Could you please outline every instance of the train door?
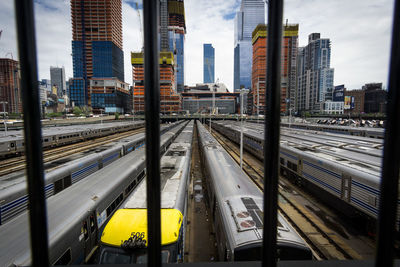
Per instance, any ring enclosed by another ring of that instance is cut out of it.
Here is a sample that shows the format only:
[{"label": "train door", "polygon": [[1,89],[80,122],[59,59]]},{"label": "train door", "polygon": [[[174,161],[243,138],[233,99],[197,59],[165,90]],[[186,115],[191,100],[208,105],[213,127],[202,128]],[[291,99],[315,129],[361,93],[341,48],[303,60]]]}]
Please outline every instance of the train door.
[{"label": "train door", "polygon": [[85,262],[86,262],[90,259],[95,250],[94,249],[97,244],[97,241],[98,231],[96,219],[95,212],[93,212],[83,221],[82,225],[84,237],[84,242]]},{"label": "train door", "polygon": [[303,167],[302,161],[300,158],[298,161],[298,166],[297,173],[301,178],[302,174],[302,168],[303,170],[302,166]]},{"label": "train door", "polygon": [[351,176],[346,174],[342,174],[342,178],[341,193],[341,198],[346,201],[349,202],[350,202],[351,192]]}]

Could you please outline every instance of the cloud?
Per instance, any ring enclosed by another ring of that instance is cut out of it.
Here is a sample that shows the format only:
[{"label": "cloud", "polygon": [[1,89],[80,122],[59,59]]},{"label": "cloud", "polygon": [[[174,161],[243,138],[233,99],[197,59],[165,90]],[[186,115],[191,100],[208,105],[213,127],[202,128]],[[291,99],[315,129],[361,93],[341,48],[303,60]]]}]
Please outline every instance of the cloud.
[{"label": "cloud", "polygon": [[6,57],[11,58],[11,54],[14,59],[18,58],[17,48],[16,33],[16,26],[14,16],[14,5],[12,0],[0,1],[0,29],[2,32],[0,39],[0,58]]},{"label": "cloud", "polygon": [[[284,18],[289,20],[289,23],[299,23],[299,45],[306,46],[308,35],[313,32],[320,32],[322,38],[330,38],[332,45],[331,67],[335,69],[335,84],[345,84],[348,89],[360,88],[364,84],[373,81],[387,83],[390,48],[391,29],[393,10],[393,2],[388,0],[285,0]],[[212,43],[215,49],[216,64],[215,75],[232,90],[233,80],[233,14],[239,10],[241,0],[185,0],[186,23],[187,29],[185,48],[185,84],[192,84],[203,82],[203,43]],[[35,15],[39,78],[50,78],[50,66],[65,66],[67,78],[72,76],[72,65],[71,46],[72,36],[70,6],[70,0],[35,0]],[[140,29],[139,19],[135,7],[136,0],[123,0],[123,42],[125,79],[128,83],[132,83],[132,70],[130,62],[130,52],[141,50],[142,35]],[[0,24],[3,31],[0,40],[0,57],[11,57],[11,52],[14,59],[18,58],[13,0],[1,0],[0,5]],[[142,11],[140,1],[138,10]]]},{"label": "cloud", "polygon": [[45,0],[35,1],[35,26],[36,36],[39,79],[50,79],[50,66],[65,66],[66,78],[72,77],[72,49],[71,45],[72,41],[72,32],[70,8],[70,2],[66,0],[59,1]]},{"label": "cloud", "polygon": [[285,3],[284,17],[289,19],[289,23],[299,23],[299,45],[304,46],[308,43],[308,36],[310,33],[317,32],[321,33],[321,38],[330,38],[331,42],[331,67],[335,69],[335,76],[334,80],[335,84],[344,84],[349,89],[356,89],[369,82],[380,82],[387,83],[390,48],[390,41],[393,7],[393,2],[386,0],[369,1],[354,0],[350,1],[344,0],[325,1],[295,0],[287,0]]},{"label": "cloud", "polygon": [[215,77],[225,84],[232,90],[233,86],[233,50],[234,38],[233,34],[234,28],[233,23],[233,19],[228,20],[224,19],[236,9],[238,1],[233,0],[197,1],[185,1],[186,22],[187,30],[185,48],[185,80],[186,84],[193,84],[203,82],[203,43],[211,43],[215,49]]}]

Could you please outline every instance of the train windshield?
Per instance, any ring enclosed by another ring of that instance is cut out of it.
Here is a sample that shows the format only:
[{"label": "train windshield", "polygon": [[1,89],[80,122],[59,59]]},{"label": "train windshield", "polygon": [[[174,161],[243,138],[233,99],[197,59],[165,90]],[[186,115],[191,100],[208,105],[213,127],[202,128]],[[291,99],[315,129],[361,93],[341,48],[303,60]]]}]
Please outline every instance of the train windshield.
[{"label": "train windshield", "polygon": [[[119,249],[113,249],[107,248],[102,251],[99,263],[102,264],[119,264],[142,263],[147,263],[147,257],[146,250],[141,250],[130,253],[126,251]],[[170,255],[170,251],[168,250],[162,250],[161,255],[162,253],[162,262],[165,263],[169,262]]]}]

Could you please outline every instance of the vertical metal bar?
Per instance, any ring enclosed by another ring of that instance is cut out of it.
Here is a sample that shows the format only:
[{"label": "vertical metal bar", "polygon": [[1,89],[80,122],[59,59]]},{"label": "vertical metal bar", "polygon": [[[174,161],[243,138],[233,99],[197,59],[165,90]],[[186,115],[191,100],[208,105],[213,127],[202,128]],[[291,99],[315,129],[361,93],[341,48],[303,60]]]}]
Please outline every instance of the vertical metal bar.
[{"label": "vertical metal bar", "polygon": [[397,209],[398,187],[400,160],[400,123],[400,76],[398,75],[400,71],[400,0],[396,0],[395,4],[393,20],[390,68],[388,87],[387,116],[385,136],[381,186],[380,191],[380,199],[379,216],[378,231],[377,252],[375,266],[393,266],[394,254],[395,228]]},{"label": "vertical metal bar", "polygon": [[31,240],[32,266],[49,266],[48,249],[48,241],[46,211],[44,184],[44,178],[42,154],[42,140],[40,116],[40,100],[38,87],[36,49],[34,21],[33,0],[15,0],[16,17],[18,38],[18,44],[21,74],[21,82],[24,122],[24,130],[26,153],[28,183],[30,232]]},{"label": "vertical metal bar", "polygon": [[277,266],[277,202],[278,180],[278,169],[280,122],[280,101],[281,79],[281,54],[282,32],[283,0],[270,0],[268,4],[267,50],[266,61],[267,59],[266,82],[266,104],[265,109],[264,150],[264,223],[262,266]]},{"label": "vertical metal bar", "polygon": [[145,78],[145,110],[146,132],[146,157],[147,179],[148,241],[148,266],[161,266],[161,228],[160,203],[161,199],[160,190],[160,128],[159,124],[160,116],[160,95],[159,72],[159,51],[158,30],[159,0],[147,0],[143,2],[144,24],[144,56]]}]

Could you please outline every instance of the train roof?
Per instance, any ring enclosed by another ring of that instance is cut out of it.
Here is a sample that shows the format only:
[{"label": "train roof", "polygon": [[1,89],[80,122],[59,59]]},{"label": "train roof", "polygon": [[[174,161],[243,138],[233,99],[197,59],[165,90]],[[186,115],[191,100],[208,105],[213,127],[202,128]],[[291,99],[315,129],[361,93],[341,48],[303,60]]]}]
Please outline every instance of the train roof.
[{"label": "train roof", "polygon": [[[183,214],[184,197],[187,186],[187,181],[184,180],[187,174],[184,168],[190,163],[191,153],[191,146],[193,130],[193,122],[184,128],[184,129],[178,136],[176,140],[171,144],[169,148],[161,159],[160,165],[161,169],[161,209],[179,209]],[[123,208],[128,209],[144,209],[147,207],[146,196],[146,183],[142,182],[136,188],[129,199],[123,204]]]},{"label": "train roof", "polygon": [[[144,164],[144,157],[143,148],[135,151],[107,166],[78,183],[72,185],[68,188],[55,195],[47,200],[47,215],[49,238],[49,247],[60,238],[64,238],[70,227],[73,227],[72,223],[82,216],[87,216],[87,211],[93,207],[98,205],[103,198],[113,192],[119,183],[130,175],[134,169],[139,168],[140,164]],[[0,227],[0,265],[7,266],[12,263],[23,265],[29,265],[30,259],[30,248],[28,231],[29,227],[28,222],[28,213],[26,212]],[[119,173],[118,177],[114,173]]]},{"label": "train roof", "polygon": [[[378,180],[380,179],[380,173],[381,167],[379,166],[371,165],[363,162],[363,159],[355,160],[348,158],[341,153],[328,153],[319,149],[314,150],[316,151],[308,150],[302,150],[302,148],[298,146],[294,146],[285,142],[281,142],[281,148],[286,149],[290,148],[294,150],[295,154],[299,152],[299,150],[306,155],[313,157],[316,161],[320,162],[324,161],[324,165],[330,164],[336,168],[341,168],[346,167],[349,171],[362,173],[365,178],[367,173],[372,176],[371,179]],[[336,148],[326,147],[327,150],[337,150]]]},{"label": "train roof", "polygon": [[[382,148],[377,148],[368,144],[369,139],[376,144],[380,144],[381,140],[378,139],[366,138],[356,141],[349,139],[346,143],[344,138],[335,142],[334,134],[329,135],[329,140],[325,138],[328,135],[320,134],[313,134],[306,137],[301,136],[301,134],[290,132],[292,134],[287,134],[284,131],[281,135],[280,145],[284,144],[297,150],[332,162],[338,164],[350,167],[356,170],[368,173],[379,177],[381,168],[383,152]],[[251,136],[257,139],[264,139],[263,130],[256,128],[251,128],[244,127],[244,134]],[[222,123],[226,126],[239,131],[240,129],[236,123]]]},{"label": "train roof", "polygon": [[[117,148],[121,148],[121,145],[128,143],[134,142],[144,138],[145,133],[139,133],[118,140],[109,144],[104,144],[97,147],[95,151],[87,155],[82,156],[76,159],[66,163],[62,165],[57,169],[49,172],[45,172],[46,182],[47,177],[51,176],[54,172],[58,172],[62,168],[67,168],[70,166],[82,163],[96,158],[98,154],[107,152]],[[14,175],[14,173],[10,175],[0,176],[0,200],[13,193],[13,192],[21,190],[21,188],[26,188],[26,177],[24,172],[20,172],[18,175]],[[163,129],[169,127],[168,125],[164,125],[160,127]]]},{"label": "train roof", "polygon": [[[225,224],[229,231],[228,235],[235,247],[245,246],[254,243],[258,243],[262,242],[263,228],[263,194],[247,176],[213,137],[209,133],[203,126],[199,126],[201,146],[203,146],[206,160],[209,167],[210,177],[214,177],[212,181],[214,188],[214,192],[217,197],[217,202],[219,203]],[[278,243],[287,242],[302,246],[304,246],[304,242],[285,221],[279,214],[278,219]]]},{"label": "train roof", "polygon": [[[100,124],[91,124],[73,125],[67,126],[45,127],[42,128],[42,137],[50,136],[60,134],[73,133],[85,131],[90,130],[94,130],[105,129],[113,127],[118,127],[130,125],[135,124],[140,124],[144,121],[128,121],[126,122],[116,122]],[[8,132],[7,136],[0,136],[0,142],[7,141],[11,141],[16,140],[23,139],[23,130],[13,130]]]},{"label": "train roof", "polygon": [[[381,133],[383,136],[384,131],[384,128],[363,127],[348,126],[342,125],[344,126],[338,125],[337,125],[317,124],[313,123],[291,123],[291,126],[297,127],[305,126],[319,128],[333,129],[344,130],[354,130],[352,131],[359,130],[365,130],[371,132]],[[286,123],[282,122],[283,125],[288,125],[288,123]]]},{"label": "train roof", "polygon": [[[190,171],[191,148],[193,129],[193,122],[190,122],[183,130],[174,141],[161,159],[161,218],[161,241],[163,246],[177,241],[182,223],[185,206],[186,193],[190,175]],[[101,239],[102,243],[110,246],[121,247],[121,240],[128,240],[132,233],[140,233],[143,239],[147,241],[147,201],[146,182],[144,179],[134,190],[129,198],[122,204],[120,209],[115,213],[107,224],[103,232]]]}]

